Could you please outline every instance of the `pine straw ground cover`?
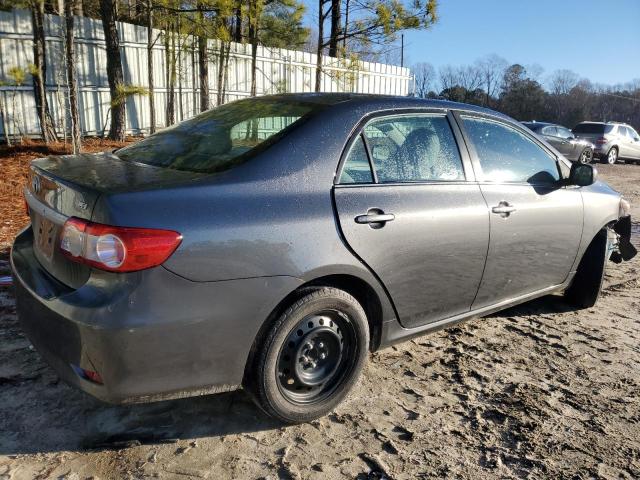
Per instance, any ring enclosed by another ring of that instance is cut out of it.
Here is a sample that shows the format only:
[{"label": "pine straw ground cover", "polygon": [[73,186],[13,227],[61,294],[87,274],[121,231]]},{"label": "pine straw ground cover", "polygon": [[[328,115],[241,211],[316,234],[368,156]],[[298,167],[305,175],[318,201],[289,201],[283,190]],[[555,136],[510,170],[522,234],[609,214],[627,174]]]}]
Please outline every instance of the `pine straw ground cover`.
[{"label": "pine straw ground cover", "polygon": [[[60,142],[47,145],[40,141],[26,140],[21,144],[10,146],[0,144],[0,252],[10,246],[15,236],[29,221],[24,206],[23,189],[26,184],[29,165],[32,159],[53,155],[61,155],[71,153],[71,145]],[[84,139],[83,152],[95,152],[108,151],[123,146],[123,143],[98,138]],[[125,144],[133,140],[129,139]]]}]

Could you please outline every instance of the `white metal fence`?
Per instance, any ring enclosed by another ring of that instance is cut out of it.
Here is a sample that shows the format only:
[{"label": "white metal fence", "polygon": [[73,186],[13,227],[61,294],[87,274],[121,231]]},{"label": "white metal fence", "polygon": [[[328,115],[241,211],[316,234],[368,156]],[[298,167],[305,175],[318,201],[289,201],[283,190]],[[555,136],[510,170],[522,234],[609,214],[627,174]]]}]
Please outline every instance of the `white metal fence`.
[{"label": "white metal fence", "polygon": [[[10,135],[40,135],[30,75],[26,76],[22,85],[17,85],[10,69],[17,67],[27,71],[32,61],[32,29],[30,13],[24,9],[0,13],[0,92],[7,113],[6,125],[0,124],[0,133],[5,127]],[[75,17],[75,30],[81,128],[84,135],[100,135],[107,126],[110,100],[106,71],[106,52],[101,21],[84,17]],[[351,62],[324,56],[323,61],[322,91],[407,95],[412,77],[408,68],[369,62]],[[305,52],[273,48],[259,47],[257,62],[257,91],[259,95],[286,92],[309,92],[314,90],[316,55]],[[66,75],[64,69],[64,18],[46,14],[45,25],[47,62],[46,87],[50,109],[58,132],[68,131]],[[184,36],[177,39],[180,49],[176,48],[178,74],[175,86],[175,121],[188,118],[199,111],[198,49],[193,37]],[[119,22],[118,26],[125,83],[147,88],[147,28]],[[231,43],[224,102],[250,96],[251,64],[250,45]],[[154,73],[154,93],[157,127],[165,126],[168,89],[165,49],[162,37],[158,37],[153,49]],[[131,133],[148,133],[150,122],[148,98],[133,94],[126,102],[127,131]],[[210,104],[216,104],[219,43],[215,40],[209,40],[209,82]],[[162,31],[154,30],[154,36],[160,35]]]}]

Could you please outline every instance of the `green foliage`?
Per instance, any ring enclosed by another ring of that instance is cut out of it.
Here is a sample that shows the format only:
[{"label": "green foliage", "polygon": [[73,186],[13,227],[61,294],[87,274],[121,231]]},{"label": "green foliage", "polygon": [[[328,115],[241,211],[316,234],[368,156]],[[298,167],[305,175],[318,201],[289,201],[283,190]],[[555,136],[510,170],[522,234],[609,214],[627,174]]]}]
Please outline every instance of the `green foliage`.
[{"label": "green foliage", "polygon": [[7,72],[8,77],[12,80],[12,85],[18,86],[22,86],[25,84],[28,73],[26,69],[16,66],[10,68]]},{"label": "green foliage", "polygon": [[347,39],[351,39],[360,44],[366,46],[373,44],[385,44],[395,40],[398,33],[405,30],[426,29],[433,25],[437,20],[437,0],[410,0],[406,2],[399,0],[361,0],[356,3],[358,14],[356,18],[350,22],[342,36]]},{"label": "green foliage", "polygon": [[262,13],[258,36],[260,43],[268,47],[295,49],[300,47],[306,43],[310,33],[309,29],[303,26],[303,18],[305,10],[304,5],[292,0],[282,0],[272,2],[267,5]]},{"label": "green foliage", "polygon": [[116,88],[116,96],[112,99],[111,104],[112,107],[116,107],[121,105],[126,102],[127,98],[134,95],[138,95],[145,96],[149,94],[149,90],[146,88],[140,86],[123,84],[118,84]]}]

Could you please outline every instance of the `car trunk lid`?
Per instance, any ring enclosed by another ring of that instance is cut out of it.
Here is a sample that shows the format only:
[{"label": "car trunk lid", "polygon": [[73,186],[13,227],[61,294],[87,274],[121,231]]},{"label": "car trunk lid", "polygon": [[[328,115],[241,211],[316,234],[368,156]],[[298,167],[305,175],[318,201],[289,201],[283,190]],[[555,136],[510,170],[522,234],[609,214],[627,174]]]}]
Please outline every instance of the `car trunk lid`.
[{"label": "car trunk lid", "polygon": [[151,189],[196,180],[204,175],[173,170],[121,160],[112,154],[103,153],[55,156],[34,160],[31,165],[25,193],[34,234],[34,253],[41,265],[55,278],[71,288],[78,288],[88,281],[91,270],[88,266],[71,261],[58,248],[64,223],[70,216],[88,220],[92,218],[97,201],[101,194],[109,192]]}]

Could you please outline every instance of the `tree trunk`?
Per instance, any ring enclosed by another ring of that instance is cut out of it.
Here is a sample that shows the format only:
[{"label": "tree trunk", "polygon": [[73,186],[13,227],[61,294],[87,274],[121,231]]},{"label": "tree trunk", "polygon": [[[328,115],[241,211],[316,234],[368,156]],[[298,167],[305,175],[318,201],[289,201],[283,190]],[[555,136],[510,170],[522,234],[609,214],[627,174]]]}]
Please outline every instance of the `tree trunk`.
[{"label": "tree trunk", "polygon": [[153,47],[155,42],[153,38],[153,17],[152,0],[147,0],[147,49],[148,88],[149,93],[148,97],[149,101],[150,123],[150,134],[155,133],[156,127],[156,116],[154,90],[154,74]]},{"label": "tree trunk", "polygon": [[167,87],[168,85],[167,98],[166,125],[169,126],[175,123],[175,92],[176,70],[175,43],[175,27],[172,21],[167,32],[167,36],[165,40],[165,45],[167,56]]},{"label": "tree trunk", "polygon": [[67,80],[69,99],[71,126],[71,136],[73,152],[75,155],[81,151],[81,137],[76,78],[75,65],[76,60],[75,56],[74,39],[74,24],[73,7],[77,0],[65,0],[65,21],[66,25],[65,34],[65,41]]},{"label": "tree trunk", "polygon": [[125,115],[126,103],[123,99],[119,98],[118,91],[123,87],[124,83],[123,71],[121,61],[118,33],[116,25],[117,13],[117,0],[101,0],[100,5],[100,10],[104,33],[106,46],[107,60],[107,74],[110,91],[111,105],[111,122],[108,138],[118,141],[124,141],[125,137]]},{"label": "tree trunk", "polygon": [[226,87],[226,80],[227,74],[228,62],[230,51],[230,43],[222,40],[220,42],[220,49],[218,71],[218,87],[216,103],[218,106],[223,104],[224,102]]},{"label": "tree trunk", "polygon": [[315,76],[315,92],[321,92],[322,70],[322,55],[323,51],[324,31],[323,1],[324,0],[318,0],[319,8],[318,34],[317,49],[316,75]]},{"label": "tree trunk", "polygon": [[346,57],[347,47],[347,35],[349,24],[349,14],[350,0],[346,0],[345,3],[345,19],[344,26],[342,34],[343,34],[343,50]]},{"label": "tree trunk", "polygon": [[43,140],[46,144],[58,140],[51,115],[49,110],[45,87],[46,77],[46,68],[44,22],[44,0],[33,0],[31,11],[32,17],[33,39],[33,61],[35,69],[34,75],[32,75],[35,101],[39,121]]},{"label": "tree trunk", "polygon": [[341,26],[341,11],[340,13],[341,0],[331,0],[331,26],[329,42],[329,56],[335,58],[338,56],[338,45],[340,36]]},{"label": "tree trunk", "polygon": [[258,28],[261,11],[260,4],[261,0],[250,0],[248,34],[251,47],[251,83],[250,96],[257,96],[257,61],[258,39]]},{"label": "tree trunk", "polygon": [[238,43],[242,43],[242,0],[237,0],[237,5],[235,11],[235,20],[233,40]]},{"label": "tree trunk", "polygon": [[[199,74],[200,96],[200,111],[203,112],[209,109],[209,79],[208,62],[209,58],[208,53],[208,40],[201,31],[198,37]],[[202,29],[204,29],[204,14],[202,11],[202,4],[198,1],[198,20],[200,23]]]}]

